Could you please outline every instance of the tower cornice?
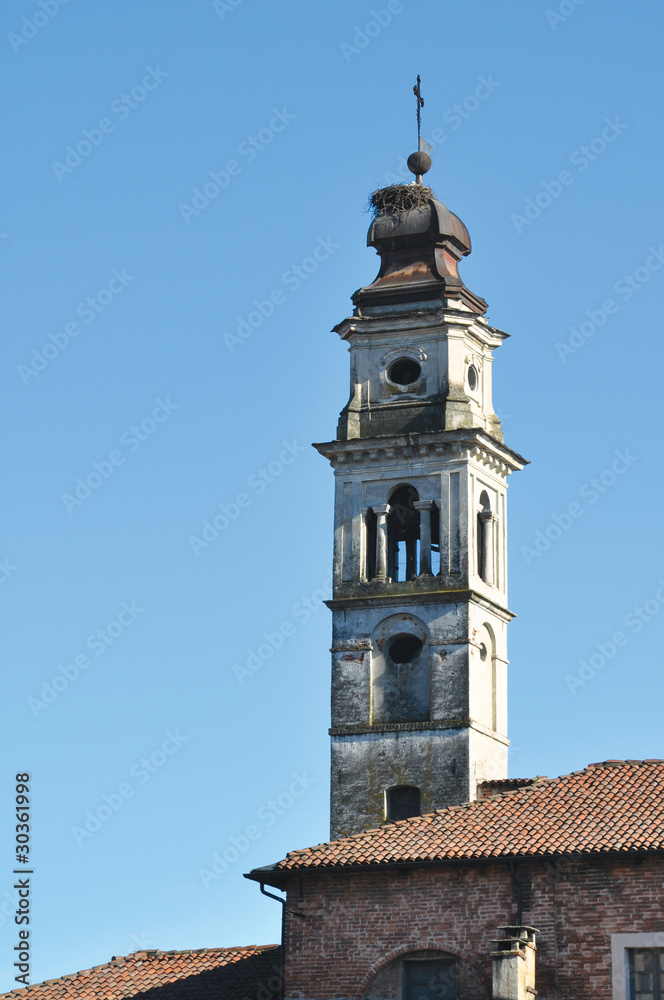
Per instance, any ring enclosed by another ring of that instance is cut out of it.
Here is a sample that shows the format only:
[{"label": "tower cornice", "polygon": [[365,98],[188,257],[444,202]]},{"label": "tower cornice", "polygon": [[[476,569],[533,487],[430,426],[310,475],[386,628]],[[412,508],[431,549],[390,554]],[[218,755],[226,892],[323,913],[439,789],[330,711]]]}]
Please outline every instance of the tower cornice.
[{"label": "tower cornice", "polygon": [[441,307],[440,301],[418,302],[416,309],[411,305],[357,310],[354,316],[345,318],[332,329],[344,340],[350,341],[359,335],[368,335],[373,338],[388,337],[401,333],[410,335],[430,333],[438,338],[447,330],[458,329],[471,332],[483,345],[492,350],[500,346],[509,334],[489,324],[485,318],[463,308]]},{"label": "tower cornice", "polygon": [[[472,603],[496,616],[500,620],[507,624],[514,618],[515,614],[499,603],[475,590],[446,588],[434,578],[413,581],[376,584],[373,594],[371,581],[353,585],[356,592],[345,596],[330,599],[324,602],[332,611],[348,611],[368,608],[377,602],[385,608],[419,607],[425,604],[463,604]],[[370,647],[360,643],[356,648],[360,653]],[[438,644],[438,640],[432,637],[431,646]],[[446,637],[441,643],[450,644],[450,640]],[[459,642],[467,642],[465,638]]]},{"label": "tower cornice", "polygon": [[416,459],[420,461],[429,457],[458,457],[460,461],[473,459],[504,479],[512,472],[522,470],[529,461],[505,446],[481,428],[474,427],[425,433],[404,434],[369,438],[357,438],[313,444],[319,453],[328,459],[333,467],[374,464],[378,467],[389,467],[392,463],[403,464],[404,459]]},{"label": "tower cornice", "polygon": [[373,724],[363,723],[332,727],[328,729],[328,734],[333,737],[356,736],[362,735],[367,736],[400,733],[421,733],[434,732],[442,730],[461,731],[471,729],[496,741],[506,747],[510,745],[510,740],[505,736],[496,732],[468,717],[460,717],[443,720],[430,720],[423,722]]}]

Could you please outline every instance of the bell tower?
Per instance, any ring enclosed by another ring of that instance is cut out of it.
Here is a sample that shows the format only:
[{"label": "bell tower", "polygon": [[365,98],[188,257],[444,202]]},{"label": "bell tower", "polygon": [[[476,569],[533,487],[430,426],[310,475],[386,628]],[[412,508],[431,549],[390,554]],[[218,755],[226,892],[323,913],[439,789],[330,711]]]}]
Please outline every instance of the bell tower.
[{"label": "bell tower", "polygon": [[314,446],[330,461],[335,473],[334,589],[332,601],[331,838],[475,799],[478,781],[507,777],[507,679],[506,628],[512,616],[507,607],[506,525],[506,477],[527,462],[504,445],[501,426],[491,404],[492,353],[508,335],[487,323],[485,302],[463,285],[457,263],[472,250],[466,226],[421,182],[432,161],[422,150],[408,158],[416,182],[377,190],[371,199],[374,215],[367,237],[382,261],[375,281],[353,294],[354,311],[334,329],[348,345],[350,356],[350,399],[340,415],[336,440]]}]

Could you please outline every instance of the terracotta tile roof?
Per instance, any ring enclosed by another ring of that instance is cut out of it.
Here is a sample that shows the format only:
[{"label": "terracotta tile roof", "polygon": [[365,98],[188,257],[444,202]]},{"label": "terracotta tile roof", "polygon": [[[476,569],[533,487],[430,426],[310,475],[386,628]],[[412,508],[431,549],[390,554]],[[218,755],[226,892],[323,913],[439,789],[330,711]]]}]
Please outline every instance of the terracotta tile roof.
[{"label": "terracotta tile roof", "polygon": [[245,947],[180,951],[140,951],[124,957],[113,957],[109,963],[67,976],[22,988],[0,995],[13,1000],[77,1000],[175,1000],[253,1000],[262,986],[259,996],[264,1000],[279,997],[279,946],[251,946]]},{"label": "terracotta tile roof", "polygon": [[537,778],[513,790],[497,792],[469,803],[390,824],[337,841],[290,853],[274,866],[255,870],[249,877],[279,884],[279,873],[300,869],[329,868],[513,856],[664,850],[664,760],[644,761],[606,761],[558,778]]},{"label": "terracotta tile roof", "polygon": [[[535,778],[506,778],[504,779],[493,779],[480,782],[477,787],[477,798],[493,797],[500,792],[514,790],[516,788],[534,784]],[[537,776],[540,778],[544,776]]]}]

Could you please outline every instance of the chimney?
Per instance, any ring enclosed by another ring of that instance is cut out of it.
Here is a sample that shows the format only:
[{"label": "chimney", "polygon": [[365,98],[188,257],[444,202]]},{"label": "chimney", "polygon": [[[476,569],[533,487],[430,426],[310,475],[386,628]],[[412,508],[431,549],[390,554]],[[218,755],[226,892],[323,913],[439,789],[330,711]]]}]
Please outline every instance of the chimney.
[{"label": "chimney", "polygon": [[535,976],[536,936],[539,932],[534,928],[526,926],[505,926],[500,928],[501,939],[493,941],[494,949],[491,953],[493,969],[493,1000],[533,1000],[536,995]]}]

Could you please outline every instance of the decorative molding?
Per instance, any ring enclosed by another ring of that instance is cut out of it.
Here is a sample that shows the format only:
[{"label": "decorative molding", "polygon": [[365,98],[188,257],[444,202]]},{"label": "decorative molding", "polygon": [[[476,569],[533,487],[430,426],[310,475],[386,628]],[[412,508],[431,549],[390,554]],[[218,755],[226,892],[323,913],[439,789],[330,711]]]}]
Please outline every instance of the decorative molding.
[{"label": "decorative molding", "polygon": [[467,461],[474,460],[504,479],[513,471],[522,469],[528,461],[509,449],[482,428],[475,427],[430,433],[400,435],[392,437],[362,439],[358,438],[315,444],[316,449],[328,459],[334,468],[381,463],[387,464],[404,460],[446,458],[450,460]]},{"label": "decorative molding", "polygon": [[506,478],[513,470],[506,462],[501,460],[484,448],[477,446],[470,449],[470,456],[481,463],[482,465],[503,478]]},{"label": "decorative molding", "polygon": [[340,641],[334,644],[330,649],[330,653],[357,652],[371,652],[373,649],[372,641],[368,638],[364,639],[354,638]]},{"label": "decorative molding", "polygon": [[[366,592],[349,596],[335,597],[324,602],[332,611],[342,611],[379,606],[386,608],[402,608],[421,607],[423,603],[445,605],[454,605],[472,603],[491,613],[502,622],[509,623],[515,616],[508,609],[476,591],[471,589],[457,590],[432,589],[440,584],[438,577],[424,578],[419,577],[414,581],[386,584],[379,581],[353,585],[354,589]],[[430,645],[454,645],[453,641],[440,642],[436,636],[431,636]],[[420,580],[427,584],[415,590],[412,586]],[[334,592],[338,592],[343,588],[337,587]],[[373,585],[373,592],[367,592]]]},{"label": "decorative molding", "polygon": [[484,364],[484,357],[472,352],[466,355],[465,362],[467,366],[473,365],[480,374],[483,370]]},{"label": "decorative molding", "polygon": [[510,745],[509,739],[498,732],[481,725],[474,720],[466,717],[443,720],[430,720],[422,722],[382,723],[359,723],[331,727],[328,731],[331,737],[339,737],[363,735],[377,735],[403,733],[424,733],[445,730],[459,733],[465,730],[472,730],[489,737],[506,746]]},{"label": "decorative molding", "polygon": [[[374,335],[403,334],[404,338],[432,334],[443,338],[460,334],[474,336],[481,345],[492,350],[498,347],[510,335],[489,324],[485,317],[458,307],[441,307],[440,300],[433,300],[429,303],[420,302],[417,313],[413,313],[411,305],[402,312],[391,307],[386,311],[370,312],[364,309],[357,315],[344,319],[333,328],[343,340],[351,341],[357,338],[370,338]],[[459,301],[450,298],[450,303]]]},{"label": "decorative molding", "polygon": [[429,720],[422,722],[382,723],[373,724],[367,723],[362,723],[331,727],[329,731],[330,736],[349,736],[367,734],[385,734],[401,732],[422,732],[440,730],[452,730],[461,731],[471,726],[471,720],[467,718],[445,720]]},{"label": "decorative molding", "polygon": [[424,364],[428,359],[427,355],[421,348],[411,345],[403,345],[389,350],[384,353],[380,359],[381,366],[386,367],[392,362],[404,357],[408,357],[419,362],[420,364]]}]

